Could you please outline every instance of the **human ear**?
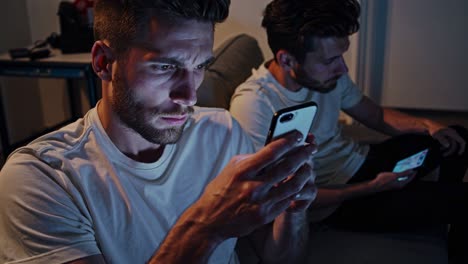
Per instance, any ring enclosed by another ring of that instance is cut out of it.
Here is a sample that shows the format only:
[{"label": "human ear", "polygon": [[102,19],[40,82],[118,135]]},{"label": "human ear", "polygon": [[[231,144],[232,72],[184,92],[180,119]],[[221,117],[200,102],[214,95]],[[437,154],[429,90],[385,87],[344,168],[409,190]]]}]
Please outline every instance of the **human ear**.
[{"label": "human ear", "polygon": [[99,78],[106,81],[110,81],[112,78],[112,65],[114,61],[114,55],[112,49],[106,44],[102,41],[96,41],[93,46],[91,51],[92,57],[92,66],[95,72]]},{"label": "human ear", "polygon": [[288,51],[284,50],[279,50],[276,54],[276,59],[278,63],[284,70],[288,71],[294,68],[297,62],[297,61],[294,56],[291,55]]}]

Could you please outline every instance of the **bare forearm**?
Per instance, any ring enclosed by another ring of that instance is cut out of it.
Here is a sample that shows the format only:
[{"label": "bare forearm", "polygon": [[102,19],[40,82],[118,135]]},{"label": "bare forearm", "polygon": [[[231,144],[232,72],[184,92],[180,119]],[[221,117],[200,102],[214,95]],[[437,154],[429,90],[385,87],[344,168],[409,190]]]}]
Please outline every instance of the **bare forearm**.
[{"label": "bare forearm", "polygon": [[422,118],[411,116],[396,110],[382,107],[375,103],[367,97],[363,97],[361,101],[355,106],[345,110],[349,115],[366,126],[382,133],[389,135],[395,135],[412,132],[420,133],[427,132],[429,128],[434,126],[434,122]]},{"label": "bare forearm", "polygon": [[284,213],[277,217],[272,227],[272,230],[267,237],[263,252],[263,263],[300,263],[305,259],[306,249],[308,238],[308,226],[305,212],[299,212],[295,213]]},{"label": "bare forearm", "polygon": [[192,219],[196,219],[196,209],[194,210],[188,209],[181,217],[168,234],[165,239],[151,259],[149,263],[207,263],[209,258],[214,250],[222,241],[217,239],[201,224],[191,220]]},{"label": "bare forearm", "polygon": [[383,122],[382,126],[383,132],[387,134],[394,135],[404,133],[412,133],[410,132],[419,133],[426,133],[429,131],[430,121],[426,119],[421,118],[408,115],[399,111],[387,108],[383,108]]}]

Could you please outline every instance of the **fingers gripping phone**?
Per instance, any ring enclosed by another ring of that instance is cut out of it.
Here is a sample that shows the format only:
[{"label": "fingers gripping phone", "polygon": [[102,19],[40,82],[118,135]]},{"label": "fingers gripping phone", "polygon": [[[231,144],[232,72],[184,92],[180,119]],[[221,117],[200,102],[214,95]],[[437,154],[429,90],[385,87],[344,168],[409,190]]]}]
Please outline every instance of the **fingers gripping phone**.
[{"label": "fingers gripping phone", "polygon": [[[401,160],[397,162],[395,168],[394,166],[393,172],[397,172],[396,173],[420,167],[423,164],[426,157],[428,153],[428,149],[425,149],[411,156]],[[398,181],[404,181],[408,179],[408,178],[409,177],[406,176],[398,178]]]},{"label": "fingers gripping phone", "polygon": [[313,121],[317,112],[317,107],[316,103],[312,102],[308,102],[306,103],[282,109],[275,113],[272,119],[265,144],[265,145],[269,143],[276,138],[294,130],[297,130],[302,133],[303,137],[301,144],[304,144],[307,135],[313,123]]}]

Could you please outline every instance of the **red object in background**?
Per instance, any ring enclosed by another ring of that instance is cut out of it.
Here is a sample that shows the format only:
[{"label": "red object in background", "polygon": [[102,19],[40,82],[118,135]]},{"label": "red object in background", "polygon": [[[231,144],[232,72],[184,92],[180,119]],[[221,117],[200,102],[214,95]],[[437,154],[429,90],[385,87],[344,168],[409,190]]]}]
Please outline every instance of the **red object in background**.
[{"label": "red object in background", "polygon": [[80,13],[85,14],[88,12],[88,8],[92,8],[93,6],[93,0],[74,0],[73,4]]},{"label": "red object in background", "polygon": [[73,4],[78,12],[81,16],[82,17],[82,21],[89,26],[92,27],[93,22],[94,18],[93,13],[93,7],[94,1],[92,0],[74,0]]}]

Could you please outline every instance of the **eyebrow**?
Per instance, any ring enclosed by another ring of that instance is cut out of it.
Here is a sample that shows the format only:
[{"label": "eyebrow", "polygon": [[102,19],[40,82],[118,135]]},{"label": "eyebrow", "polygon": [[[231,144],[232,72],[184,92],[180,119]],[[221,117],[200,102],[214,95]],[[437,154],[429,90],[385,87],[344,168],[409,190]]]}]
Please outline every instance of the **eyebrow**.
[{"label": "eyebrow", "polygon": [[[178,67],[182,67],[185,65],[176,58],[172,57],[159,57],[157,58],[152,58],[148,61],[159,63],[161,63],[175,65]],[[213,63],[215,59],[215,57],[214,56],[210,56],[210,57],[200,64],[198,65],[207,66]]]},{"label": "eyebrow", "polygon": [[179,67],[184,65],[178,60],[174,58],[166,57],[158,57],[156,58],[152,58],[148,60],[148,61],[152,62],[168,64],[175,65]]},{"label": "eyebrow", "polygon": [[214,62],[216,58],[213,56],[210,57],[201,64],[199,65],[208,66],[214,63]]},{"label": "eyebrow", "polygon": [[[153,56],[148,59],[149,62],[160,63],[175,65],[178,67],[181,67],[185,65],[176,57],[157,57]],[[152,47],[146,43],[142,42],[136,42],[132,44],[137,47],[148,51],[152,53],[157,54],[161,51]],[[216,58],[214,56],[210,56],[210,57],[200,64],[199,65],[207,66],[213,63],[214,62]]]}]

